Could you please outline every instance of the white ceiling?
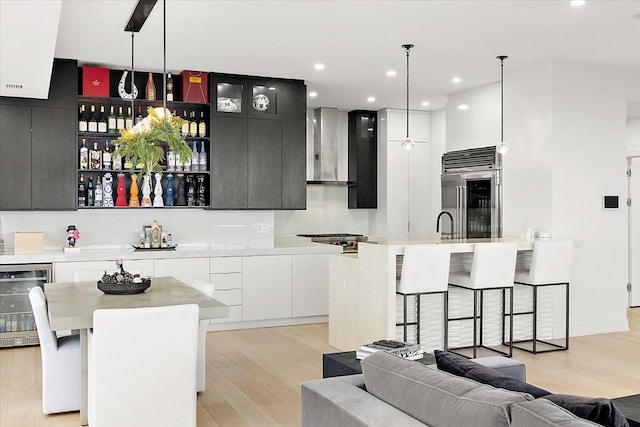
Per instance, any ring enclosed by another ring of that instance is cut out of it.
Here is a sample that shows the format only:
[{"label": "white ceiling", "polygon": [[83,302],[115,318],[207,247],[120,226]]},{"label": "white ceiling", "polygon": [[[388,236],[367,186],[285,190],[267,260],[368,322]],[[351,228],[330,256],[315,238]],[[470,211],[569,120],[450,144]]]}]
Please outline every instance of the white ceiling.
[{"label": "white ceiling", "polygon": [[[317,99],[308,98],[308,107],[324,106],[350,109],[405,108],[405,53],[401,45],[408,42],[415,45],[410,57],[410,96],[412,109],[431,110],[443,107],[449,94],[498,81],[500,74],[498,55],[505,54],[505,81],[511,69],[542,60],[568,60],[636,69],[640,78],[640,0],[587,0],[583,7],[571,7],[568,0],[358,1],[248,1],[166,0],[167,18],[167,71],[177,72],[186,69],[302,79],[306,81],[309,91],[317,91]],[[123,31],[137,0],[63,0],[55,56],[78,59],[81,63],[127,68],[131,65],[131,36]],[[159,0],[143,28],[136,36],[135,69],[162,71],[162,0]],[[398,72],[395,78],[387,78],[386,71],[392,69]],[[325,63],[324,71],[315,71],[314,63]],[[455,75],[463,79],[458,85],[450,81]],[[369,96],[376,97],[375,103],[366,102]],[[432,104],[428,107],[420,105],[425,99]]]}]

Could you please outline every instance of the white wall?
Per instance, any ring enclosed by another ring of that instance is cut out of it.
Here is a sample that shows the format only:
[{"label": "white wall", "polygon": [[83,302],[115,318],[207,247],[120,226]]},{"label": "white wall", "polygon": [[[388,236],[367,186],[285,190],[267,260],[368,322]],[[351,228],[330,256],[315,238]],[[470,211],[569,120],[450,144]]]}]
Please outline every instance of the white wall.
[{"label": "white wall", "polygon": [[430,144],[431,148],[430,175],[431,188],[427,216],[427,239],[439,239],[440,237],[436,230],[436,223],[437,217],[441,210],[442,203],[441,196],[441,190],[442,156],[446,151],[446,126],[447,118],[445,109],[431,112],[431,140]]}]

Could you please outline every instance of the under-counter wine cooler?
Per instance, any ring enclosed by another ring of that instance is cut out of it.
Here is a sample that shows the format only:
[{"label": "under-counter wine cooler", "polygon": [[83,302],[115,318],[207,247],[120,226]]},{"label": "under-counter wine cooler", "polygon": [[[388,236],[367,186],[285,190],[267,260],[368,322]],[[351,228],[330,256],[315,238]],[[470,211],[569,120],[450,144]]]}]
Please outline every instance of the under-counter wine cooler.
[{"label": "under-counter wine cooler", "polygon": [[44,283],[52,281],[52,264],[27,264],[25,265],[0,265],[0,347],[8,347],[32,345],[38,345],[39,341],[36,329],[35,322],[28,295],[30,289],[36,286],[43,287]]}]

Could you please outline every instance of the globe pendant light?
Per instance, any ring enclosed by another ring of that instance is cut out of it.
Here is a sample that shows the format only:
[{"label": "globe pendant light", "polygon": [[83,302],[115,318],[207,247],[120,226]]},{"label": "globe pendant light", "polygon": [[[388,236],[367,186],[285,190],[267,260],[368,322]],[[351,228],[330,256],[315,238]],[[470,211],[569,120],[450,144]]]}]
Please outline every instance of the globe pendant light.
[{"label": "globe pendant light", "polygon": [[509,148],[504,141],[504,91],[503,82],[504,84],[503,77],[503,61],[509,57],[505,55],[501,55],[496,58],[500,60],[501,72],[501,138],[500,142],[497,146],[496,149],[499,154],[505,154],[508,152]]},{"label": "globe pendant light", "polygon": [[407,151],[412,149],[414,145],[413,140],[409,136],[409,59],[410,49],[415,46],[412,44],[405,44],[401,46],[406,52],[406,63],[407,61],[406,70],[406,136],[401,143],[401,147]]}]

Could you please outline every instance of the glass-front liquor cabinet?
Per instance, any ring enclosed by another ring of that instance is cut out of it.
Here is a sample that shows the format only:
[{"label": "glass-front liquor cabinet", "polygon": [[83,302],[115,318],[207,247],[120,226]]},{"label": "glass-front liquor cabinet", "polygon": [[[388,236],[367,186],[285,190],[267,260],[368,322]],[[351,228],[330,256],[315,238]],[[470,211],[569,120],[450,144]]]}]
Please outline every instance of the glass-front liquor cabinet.
[{"label": "glass-front liquor cabinet", "polygon": [[32,345],[39,345],[35,322],[28,295],[30,289],[36,286],[43,287],[44,283],[52,281],[52,264],[27,264],[25,265],[0,265],[0,347],[8,347]]}]

